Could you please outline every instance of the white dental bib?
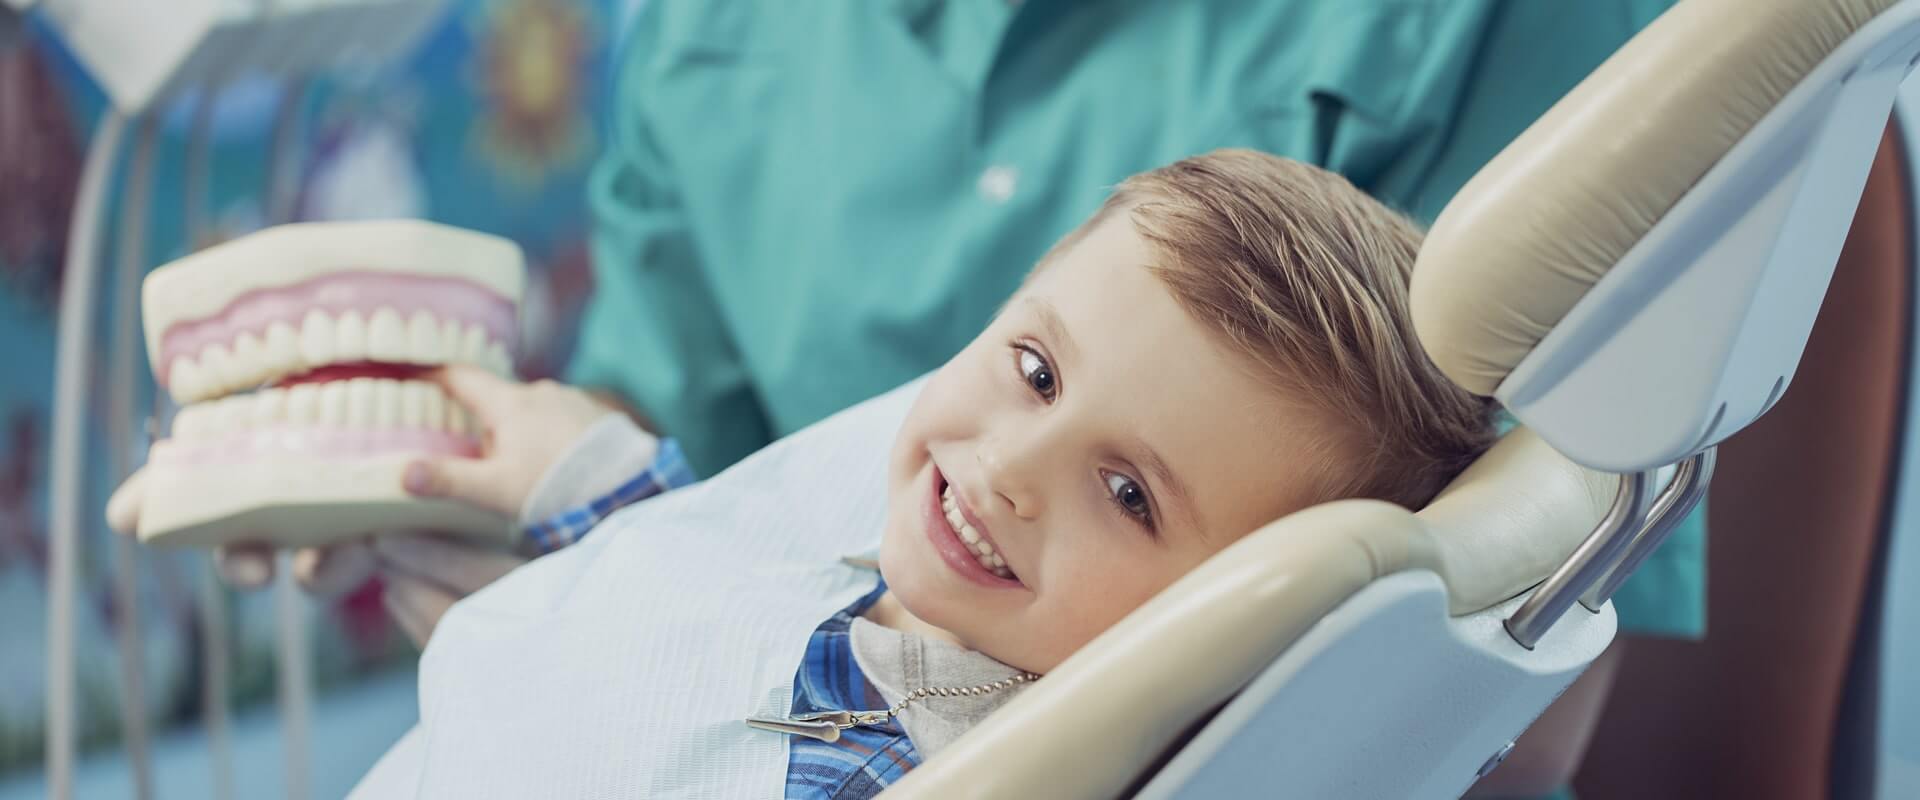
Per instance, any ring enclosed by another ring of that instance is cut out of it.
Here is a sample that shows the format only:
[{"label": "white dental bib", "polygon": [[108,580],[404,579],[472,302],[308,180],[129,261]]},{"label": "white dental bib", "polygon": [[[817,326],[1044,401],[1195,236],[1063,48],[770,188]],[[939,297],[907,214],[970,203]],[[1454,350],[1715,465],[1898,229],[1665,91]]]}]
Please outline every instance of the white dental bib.
[{"label": "white dental bib", "polygon": [[840,557],[876,547],[885,518],[887,462],[892,441],[920,385],[916,382],[850,409],[776,443],[709,481],[644,502],[611,516],[580,544],[531,563],[458,604],[441,620],[420,663],[420,721],[355,788],[354,797],[686,797],[777,798],[784,794],[789,742],[785,736],[751,729],[741,722],[750,715],[787,715],[796,672],[813,629],[875,586],[875,573],[843,564]]}]

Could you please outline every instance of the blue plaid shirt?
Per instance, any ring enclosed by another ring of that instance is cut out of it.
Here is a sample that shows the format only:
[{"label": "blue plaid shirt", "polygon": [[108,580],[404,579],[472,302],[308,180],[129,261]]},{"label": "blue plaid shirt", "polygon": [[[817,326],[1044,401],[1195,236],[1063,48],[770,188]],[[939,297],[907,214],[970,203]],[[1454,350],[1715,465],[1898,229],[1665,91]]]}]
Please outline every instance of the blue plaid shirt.
[{"label": "blue plaid shirt", "polygon": [[[871,798],[919,763],[918,752],[896,720],[885,725],[856,727],[843,732],[838,742],[828,743],[801,736],[791,737],[786,797],[801,800],[861,800]],[[885,701],[860,669],[853,653],[850,631],[852,622],[886,591],[885,582],[820,625],[812,635],[794,681],[792,714],[831,710],[868,710],[888,707]],[[692,483],[697,480],[676,441],[664,439],[651,466],[604,496],[526,527],[527,537],[542,554],[581,541],[600,521],[622,507]]]},{"label": "blue plaid shirt", "polygon": [[[919,763],[919,754],[896,719],[882,725],[853,727],[842,732],[838,742],[829,743],[797,735],[791,738],[786,797],[792,800],[862,800],[873,797]],[[875,686],[866,678],[853,655],[850,624],[887,590],[883,581],[875,589],[819,626],[810,638],[803,662],[795,678],[791,714],[796,715],[818,711],[887,709],[888,705]]]}]

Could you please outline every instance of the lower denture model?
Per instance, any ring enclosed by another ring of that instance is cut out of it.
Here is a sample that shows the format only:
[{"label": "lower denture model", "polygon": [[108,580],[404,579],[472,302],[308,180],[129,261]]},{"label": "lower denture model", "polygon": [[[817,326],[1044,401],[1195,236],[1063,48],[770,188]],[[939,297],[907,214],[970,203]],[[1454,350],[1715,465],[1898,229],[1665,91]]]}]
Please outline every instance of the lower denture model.
[{"label": "lower denture model", "polygon": [[420,374],[442,364],[472,364],[508,377],[524,274],[522,253],[506,239],[419,221],[290,224],[265,230],[161,266],[145,278],[143,312],[148,354],[158,382],[178,402],[169,437],[154,442],[140,476],[137,537],[152,544],[207,546],[245,540],[308,546],[371,533],[418,529],[453,533],[507,544],[509,520],[467,504],[410,497],[402,487],[402,471],[415,458],[478,456],[481,432],[470,414]]}]

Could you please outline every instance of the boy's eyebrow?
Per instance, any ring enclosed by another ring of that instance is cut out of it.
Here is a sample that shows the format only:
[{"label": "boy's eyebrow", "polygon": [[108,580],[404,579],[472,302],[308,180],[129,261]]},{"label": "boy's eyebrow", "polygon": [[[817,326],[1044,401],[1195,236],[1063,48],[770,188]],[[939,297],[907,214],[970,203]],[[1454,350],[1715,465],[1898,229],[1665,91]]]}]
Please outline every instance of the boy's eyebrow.
[{"label": "boy's eyebrow", "polygon": [[1077,344],[1069,333],[1057,312],[1050,303],[1038,297],[1028,296],[1024,303],[1032,308],[1049,339],[1056,343],[1056,347],[1060,350],[1060,357],[1068,361],[1077,361],[1079,354]]}]

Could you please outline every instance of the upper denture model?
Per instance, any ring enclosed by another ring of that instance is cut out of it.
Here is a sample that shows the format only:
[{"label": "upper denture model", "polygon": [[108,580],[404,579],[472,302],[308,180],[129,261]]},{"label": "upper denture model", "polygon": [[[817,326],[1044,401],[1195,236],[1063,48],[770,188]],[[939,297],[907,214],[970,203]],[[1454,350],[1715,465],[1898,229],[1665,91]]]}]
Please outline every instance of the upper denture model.
[{"label": "upper denture model", "polygon": [[156,269],[145,279],[142,304],[148,353],[157,381],[179,405],[168,437],[154,442],[141,476],[137,537],[153,544],[207,546],[242,540],[306,546],[377,532],[418,529],[456,533],[507,544],[509,520],[465,503],[409,497],[402,487],[401,472],[418,457],[477,457],[482,433],[466,410],[419,374],[441,364],[472,364],[508,376],[525,271],[520,250],[506,239],[425,222],[405,221],[285,224],[216,246]]}]

